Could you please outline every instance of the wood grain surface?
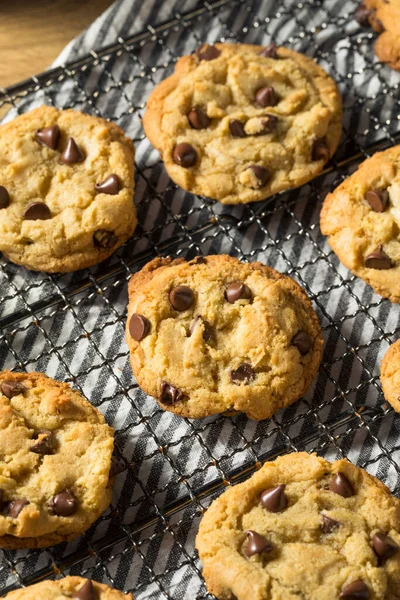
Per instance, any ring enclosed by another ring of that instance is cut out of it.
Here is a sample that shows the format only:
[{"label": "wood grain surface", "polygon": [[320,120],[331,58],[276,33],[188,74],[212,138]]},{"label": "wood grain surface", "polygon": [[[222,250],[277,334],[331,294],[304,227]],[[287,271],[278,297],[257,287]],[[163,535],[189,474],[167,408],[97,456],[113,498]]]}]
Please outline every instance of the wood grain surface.
[{"label": "wood grain surface", "polygon": [[0,0],[0,53],[1,57],[0,66],[0,87],[6,87],[39,72],[43,71],[56,57],[67,43],[85,28],[111,4],[113,0]]}]

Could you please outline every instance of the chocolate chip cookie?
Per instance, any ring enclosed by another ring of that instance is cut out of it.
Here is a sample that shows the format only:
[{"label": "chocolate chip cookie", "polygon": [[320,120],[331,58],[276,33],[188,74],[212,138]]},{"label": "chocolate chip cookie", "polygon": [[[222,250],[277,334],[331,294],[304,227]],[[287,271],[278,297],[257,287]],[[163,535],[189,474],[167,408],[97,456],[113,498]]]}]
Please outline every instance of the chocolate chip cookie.
[{"label": "chocolate chip cookie", "polygon": [[400,302],[400,162],[400,146],[395,146],[383,152],[377,153],[367,160],[349,177],[325,199],[320,220],[322,233],[328,236],[328,242],[343,264],[355,274],[372,286],[377,293],[396,303]]},{"label": "chocolate chip cookie", "polygon": [[385,355],[381,363],[381,367],[380,376],[383,392],[386,400],[391,404],[395,411],[400,413],[400,340],[398,340],[390,346]]},{"label": "chocolate chip cookie", "polygon": [[380,61],[385,63],[393,69],[400,70],[400,2],[397,0],[363,0],[354,15],[357,21],[364,27],[371,27],[376,33],[380,34],[375,44],[375,52]]},{"label": "chocolate chip cookie", "polygon": [[293,453],[266,464],[254,475],[244,483],[231,487],[212,503],[201,521],[196,543],[204,569],[203,573],[209,592],[222,599],[292,600],[299,598],[306,600],[398,600],[400,585],[400,503],[381,482],[343,459],[332,463],[307,453]]},{"label": "chocolate chip cookie", "polygon": [[67,272],[81,269],[100,262],[108,257],[131,236],[136,225],[136,215],[133,199],[134,152],[132,141],[125,136],[119,127],[102,119],[71,110],[60,111],[47,106],[42,106],[0,127],[0,251],[12,261],[34,270],[52,272]]},{"label": "chocolate chip cookie", "polygon": [[337,148],[341,134],[342,103],[336,84],[312,59],[291,50],[271,44],[267,47],[239,44],[202,45],[193,55],[180,58],[176,65],[175,73],[158,85],[149,97],[143,123],[146,134],[151,142],[160,152],[169,175],[181,187],[196,194],[204,195],[226,204],[248,203],[264,199],[278,192],[304,184],[320,173]]},{"label": "chocolate chip cookie", "polygon": [[323,342],[318,319],[304,290],[291,279],[260,263],[245,264],[234,258],[224,255],[195,258],[188,262],[184,259],[156,258],[130,279],[127,330],[127,340],[130,350],[132,368],[138,382],[144,391],[156,398],[163,409],[188,417],[199,418],[214,414],[239,411],[254,419],[265,419],[281,408],[290,405],[307,390],[317,371],[321,358]]},{"label": "chocolate chip cookie", "polygon": [[101,413],[69,385],[55,381],[40,373],[28,373],[0,372],[0,547],[13,549],[20,548],[45,547],[75,538],[85,531],[110,504],[112,492],[112,480],[109,476],[113,449],[113,431],[106,423]]},{"label": "chocolate chip cookie", "polygon": [[76,576],[69,576],[55,581],[48,580],[11,592],[4,597],[8,600],[91,600],[134,600],[131,594],[125,594],[106,585]]}]

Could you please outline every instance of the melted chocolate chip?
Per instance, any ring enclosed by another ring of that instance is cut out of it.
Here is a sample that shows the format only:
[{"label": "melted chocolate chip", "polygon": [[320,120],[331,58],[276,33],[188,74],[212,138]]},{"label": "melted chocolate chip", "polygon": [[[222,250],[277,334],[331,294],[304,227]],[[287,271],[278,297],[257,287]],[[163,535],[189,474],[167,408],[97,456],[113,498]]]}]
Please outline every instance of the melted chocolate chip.
[{"label": "melted chocolate chip", "polygon": [[8,516],[9,516],[14,519],[16,519],[19,515],[25,506],[29,504],[28,500],[24,498],[20,498],[22,499],[17,499],[9,503],[7,509]]},{"label": "melted chocolate chip", "polygon": [[50,502],[50,506],[53,511],[55,515],[65,517],[69,516],[75,513],[77,509],[78,505],[77,500],[72,493],[66,490],[57,494],[52,498]]},{"label": "melted chocolate chip", "polygon": [[45,204],[41,202],[34,202],[29,205],[26,210],[24,214],[24,220],[44,220],[51,219],[51,213],[49,207]]},{"label": "melted chocolate chip", "polygon": [[192,128],[199,130],[208,128],[211,122],[211,120],[205,112],[200,108],[193,108],[187,115],[188,120]]},{"label": "melted chocolate chip", "polygon": [[174,309],[180,312],[188,310],[193,304],[194,300],[194,293],[188,286],[180,285],[173,288],[169,293],[169,300],[171,304]]},{"label": "melted chocolate chip", "polygon": [[380,270],[386,270],[390,269],[394,266],[390,258],[383,250],[383,246],[381,245],[376,248],[376,250],[365,257],[365,267]]},{"label": "melted chocolate chip", "polygon": [[268,57],[276,59],[278,58],[277,51],[277,45],[272,42],[264,48],[259,54],[261,56]]},{"label": "melted chocolate chip", "polygon": [[57,124],[53,126],[50,126],[42,129],[38,129],[35,133],[36,140],[53,150],[56,150],[58,143],[60,135],[60,130]]},{"label": "melted chocolate chip", "polygon": [[231,371],[230,375],[231,381],[234,385],[239,385],[244,382],[245,386],[255,379],[256,375],[253,369],[250,364],[246,363],[242,363],[237,369]]},{"label": "melted chocolate chip", "polygon": [[253,172],[257,182],[255,187],[258,189],[264,187],[269,180],[271,176],[270,171],[266,168],[259,165],[253,165],[248,168]]},{"label": "melted chocolate chip", "polygon": [[282,484],[275,487],[264,490],[261,495],[261,503],[264,508],[270,512],[277,513],[282,511],[286,509],[288,504],[287,497],[285,493],[286,484]]},{"label": "melted chocolate chip", "polygon": [[85,160],[85,155],[78,146],[72,137],[68,139],[67,144],[59,159],[61,163],[69,165],[82,162]]},{"label": "melted chocolate chip", "polygon": [[175,403],[180,401],[184,398],[184,394],[177,388],[171,385],[164,381],[161,385],[161,390],[159,398],[160,402],[167,405],[174,405]]},{"label": "melted chocolate chip", "polygon": [[261,117],[261,120],[262,130],[257,133],[257,135],[264,135],[270,133],[276,129],[278,122],[278,118],[274,115],[270,114],[266,114]]},{"label": "melted chocolate chip", "polygon": [[76,600],[95,600],[95,594],[93,584],[91,580],[86,580],[86,581],[81,588],[73,593],[73,599]]},{"label": "melted chocolate chip", "polygon": [[383,33],[385,30],[384,26],[381,20],[376,17],[376,14],[374,10],[370,18],[370,22],[371,26],[374,31],[375,32],[379,34]]},{"label": "melted chocolate chip", "polygon": [[357,580],[346,586],[342,590],[339,597],[346,600],[368,600],[370,597],[369,589],[365,583],[361,580]]},{"label": "melted chocolate chip", "polygon": [[3,209],[8,207],[10,203],[10,198],[9,194],[7,190],[4,186],[0,186],[0,209]]},{"label": "melted chocolate chip", "polygon": [[388,202],[389,198],[388,190],[371,190],[367,192],[365,197],[372,210],[379,213],[384,212],[387,207]]},{"label": "melted chocolate chip", "polygon": [[4,380],[1,385],[1,390],[4,395],[9,399],[15,396],[23,393],[27,390],[26,386],[19,382],[11,380]]},{"label": "melted chocolate chip", "polygon": [[250,289],[247,285],[242,282],[233,282],[226,287],[225,294],[225,298],[229,303],[234,304],[237,300],[241,299],[252,300],[252,293]]},{"label": "melted chocolate chip", "polygon": [[196,257],[190,261],[190,265],[207,264],[207,261],[205,257],[201,256],[198,256]]},{"label": "melted chocolate chip", "polygon": [[129,325],[129,331],[132,338],[138,342],[145,338],[148,334],[150,330],[150,321],[145,317],[139,314],[134,313],[131,318]]},{"label": "melted chocolate chip", "polygon": [[278,104],[278,98],[273,87],[267,86],[259,89],[256,93],[255,99],[257,104],[262,107],[274,106]]},{"label": "melted chocolate chip", "polygon": [[104,229],[98,229],[93,235],[93,242],[96,247],[104,249],[110,248],[116,244],[118,237],[114,235],[113,231],[109,231]]},{"label": "melted chocolate chip", "polygon": [[369,19],[373,11],[369,9],[362,4],[355,10],[354,14],[354,18],[358,23],[364,27],[368,27],[370,26]]},{"label": "melted chocolate chip", "polygon": [[381,562],[384,562],[385,560],[398,553],[399,549],[398,545],[391,537],[386,535],[382,532],[377,532],[372,539],[372,545],[375,552]]},{"label": "melted chocolate chip", "polygon": [[329,486],[329,490],[345,498],[351,497],[355,493],[352,486],[350,482],[344,474],[338,471],[332,478]]},{"label": "melted chocolate chip", "polygon": [[325,164],[330,158],[330,154],[325,139],[321,138],[322,139],[314,139],[312,147],[312,160],[315,161],[323,160]]},{"label": "melted chocolate chip", "polygon": [[97,192],[106,194],[110,195],[114,195],[118,194],[121,188],[120,180],[116,174],[110,174],[106,179],[99,183],[94,186]]},{"label": "melted chocolate chip", "polygon": [[239,138],[245,138],[247,135],[244,129],[244,124],[240,121],[235,119],[231,119],[229,122],[229,127],[232,137]]},{"label": "melted chocolate chip", "polygon": [[189,329],[189,337],[193,334],[195,329],[198,325],[203,326],[203,331],[202,336],[204,341],[209,341],[213,336],[214,332],[213,328],[209,322],[199,315],[191,322]]},{"label": "melted chocolate chip", "polygon": [[322,524],[321,528],[323,533],[328,534],[332,532],[335,529],[340,526],[340,522],[331,518],[324,514],[322,514]]},{"label": "melted chocolate chip", "polygon": [[190,144],[186,143],[179,143],[174,147],[173,154],[173,159],[176,164],[184,168],[188,168],[192,167],[196,164],[197,160],[197,153],[195,149]]},{"label": "melted chocolate chip", "polygon": [[295,334],[295,335],[292,339],[291,344],[297,347],[299,351],[302,355],[306,355],[310,350],[312,346],[312,342],[311,338],[307,332],[301,330]]},{"label": "melted chocolate chip", "polygon": [[199,60],[204,60],[208,61],[213,60],[219,57],[221,53],[217,48],[216,46],[205,43],[196,50],[196,54]]},{"label": "melted chocolate chip", "polygon": [[40,455],[51,455],[55,453],[56,449],[56,440],[52,432],[48,431],[39,431],[37,434],[37,440],[35,444],[30,447],[30,451]]},{"label": "melted chocolate chip", "polygon": [[273,548],[272,543],[263,536],[254,531],[250,530],[246,532],[248,541],[245,551],[248,557],[252,557],[251,556],[265,552],[270,552]]}]

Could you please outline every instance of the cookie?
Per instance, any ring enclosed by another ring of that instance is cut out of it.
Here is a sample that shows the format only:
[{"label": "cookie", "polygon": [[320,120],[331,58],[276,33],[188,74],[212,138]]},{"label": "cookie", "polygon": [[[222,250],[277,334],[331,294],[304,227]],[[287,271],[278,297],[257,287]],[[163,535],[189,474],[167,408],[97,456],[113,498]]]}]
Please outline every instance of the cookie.
[{"label": "cookie", "polygon": [[254,600],[340,600],[394,600],[399,598],[400,580],[400,503],[380,481],[344,459],[331,463],[313,454],[293,453],[266,464],[246,482],[231,487],[212,503],[201,521],[196,544],[204,568],[203,573],[209,592],[221,599]]},{"label": "cookie", "polygon": [[69,272],[93,265],[107,258],[132,235],[136,225],[136,214],[133,202],[134,172],[134,153],[132,141],[125,136],[119,127],[102,119],[71,110],[60,111],[47,106],[42,106],[0,127],[0,251],[13,262],[34,270],[50,272]]},{"label": "cookie", "polygon": [[377,153],[367,160],[349,177],[325,199],[321,213],[320,222],[322,233],[328,237],[328,242],[343,264],[356,275],[372,286],[377,293],[393,302],[400,302],[400,237],[399,233],[400,219],[399,207],[400,203],[400,146],[395,146],[383,152]]},{"label": "cookie", "polygon": [[364,0],[355,12],[355,18],[363,27],[371,27],[376,33],[380,34],[375,44],[375,52],[380,61],[385,63],[393,69],[400,70],[400,4],[398,0]]},{"label": "cookie", "polygon": [[304,184],[320,173],[337,148],[341,134],[342,104],[336,84],[314,60],[291,50],[271,44],[267,47],[241,44],[202,45],[193,55],[181,57],[176,64],[175,73],[157,86],[149,97],[143,122],[147,137],[159,151],[169,175],[179,186],[193,193],[207,196],[226,204],[239,204],[262,200],[278,192]]},{"label": "cookie", "polygon": [[395,411],[400,413],[400,340],[398,340],[391,345],[385,354],[381,363],[380,376],[383,391],[385,399],[391,404]]},{"label": "cookie", "polygon": [[8,600],[65,600],[69,599],[78,600],[133,600],[132,594],[125,594],[106,585],[76,576],[69,576],[55,581],[47,580],[41,582],[9,593],[4,597]]},{"label": "cookie", "polygon": [[279,409],[293,403],[306,391],[316,374],[321,358],[323,342],[318,319],[304,290],[290,278],[260,263],[245,264],[233,257],[220,255],[195,258],[188,262],[184,259],[158,258],[150,262],[130,279],[127,336],[132,368],[138,383],[144,391],[156,398],[162,408],[185,417],[199,418],[214,414],[236,411],[246,413],[251,419],[266,419]]},{"label": "cookie", "polygon": [[43,547],[74,539],[85,531],[110,504],[112,492],[112,480],[109,476],[113,449],[113,431],[105,422],[103,415],[76,391],[72,390],[69,385],[51,379],[40,373],[16,373],[7,371],[0,373],[0,547],[9,549]]}]

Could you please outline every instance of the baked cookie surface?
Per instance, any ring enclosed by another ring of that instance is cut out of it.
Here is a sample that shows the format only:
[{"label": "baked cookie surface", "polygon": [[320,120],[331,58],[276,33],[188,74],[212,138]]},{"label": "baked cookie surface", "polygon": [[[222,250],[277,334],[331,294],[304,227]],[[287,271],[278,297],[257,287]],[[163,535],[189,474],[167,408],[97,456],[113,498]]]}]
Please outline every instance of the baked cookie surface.
[{"label": "baked cookie surface", "polygon": [[281,408],[290,405],[305,392],[315,376],[321,359],[323,343],[319,321],[304,290],[293,280],[260,263],[245,264],[234,258],[223,255],[196,258],[188,262],[184,259],[156,258],[130,279],[127,330],[127,341],[130,351],[132,369],[140,387],[158,400],[161,407],[183,416],[198,418],[229,411],[245,412],[252,419],[265,419]]},{"label": "baked cookie surface", "polygon": [[380,377],[383,391],[386,400],[391,404],[395,411],[400,413],[400,340],[398,340],[391,345],[385,354],[381,363]]},{"label": "baked cookie surface", "polygon": [[180,186],[188,191],[215,199],[227,204],[240,204],[264,199],[278,192],[304,184],[320,173],[337,148],[341,134],[342,103],[336,84],[312,59],[284,47],[224,44],[203,45],[194,55],[180,57],[177,63],[174,74],[159,84],[150,95],[143,121],[146,134],[153,145],[159,150],[169,175]]},{"label": "baked cookie surface", "polygon": [[341,600],[397,600],[400,596],[400,503],[381,482],[345,460],[330,463],[316,456],[305,453],[293,453],[266,464],[246,482],[231,487],[212,503],[201,522],[196,544],[204,568],[203,573],[209,591],[221,599],[253,600]]},{"label": "baked cookie surface", "polygon": [[68,384],[55,381],[40,373],[30,373],[0,372],[0,548],[21,548],[44,547],[73,539],[85,531],[110,504],[112,492],[112,483],[109,476],[113,446],[113,431],[105,422],[104,416],[76,391],[72,390]]},{"label": "baked cookie surface", "polygon": [[87,600],[133,600],[132,594],[125,594],[106,585],[76,576],[69,576],[55,581],[51,580],[47,580],[9,593],[4,597],[10,600],[62,600],[66,599]]},{"label": "baked cookie surface", "polygon": [[0,126],[0,251],[12,261],[34,270],[53,272],[67,272],[77,270],[100,262],[108,257],[131,236],[136,225],[136,213],[133,201],[134,173],[134,151],[132,141],[125,136],[119,127],[102,119],[71,110],[59,111],[51,107],[43,106]]},{"label": "baked cookie surface", "polygon": [[400,146],[395,146],[383,152],[377,153],[361,164],[359,168],[331,193],[325,199],[321,213],[320,222],[322,233],[328,237],[328,242],[343,264],[356,275],[372,286],[377,293],[393,302],[400,302]]},{"label": "baked cookie surface", "polygon": [[365,27],[371,27],[376,33],[380,34],[375,43],[375,51],[377,56],[381,62],[385,63],[393,69],[400,70],[400,4],[399,0],[363,0],[360,6],[355,13],[355,17],[359,23]]}]

